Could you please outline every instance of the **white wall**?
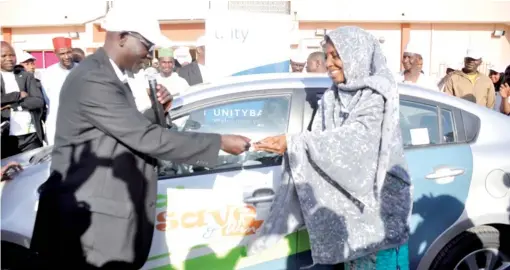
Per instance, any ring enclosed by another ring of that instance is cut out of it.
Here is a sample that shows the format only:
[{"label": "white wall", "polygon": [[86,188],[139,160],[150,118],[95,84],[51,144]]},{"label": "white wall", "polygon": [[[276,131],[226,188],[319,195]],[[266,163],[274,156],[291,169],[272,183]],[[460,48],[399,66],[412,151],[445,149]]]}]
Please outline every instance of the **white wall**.
[{"label": "white wall", "polygon": [[106,10],[106,1],[102,0],[87,1],[65,0],[8,0],[0,2],[0,24],[4,27],[46,26],[54,26],[82,24],[88,21],[104,15]]},{"label": "white wall", "polygon": [[[400,70],[400,43],[401,37],[400,24],[387,23],[385,24],[360,24],[352,23],[348,25],[356,25],[365,29],[371,33],[379,39],[384,39],[384,43],[380,44],[387,58],[388,65],[392,71],[397,72]],[[316,29],[305,30],[301,29],[297,34],[298,40],[305,40],[307,39],[311,40],[315,39],[318,41],[315,43],[320,43],[321,38],[317,38],[315,35]],[[321,25],[317,28],[324,27],[329,31],[344,24],[335,24]]]},{"label": "white wall", "polygon": [[496,22],[501,22],[510,23],[510,1],[480,0],[431,0],[427,1],[419,0],[387,0],[383,1],[371,0],[360,0],[356,1],[350,0],[292,0],[293,10],[297,12],[297,19],[304,21],[339,21],[362,22],[470,22],[485,22],[489,23]]},{"label": "white wall", "polygon": [[510,64],[510,35],[508,32],[510,27],[506,27],[507,35],[499,38],[490,36],[496,28],[506,29],[504,25],[476,24],[411,24],[410,41],[417,42],[420,47],[424,61],[424,71],[439,80],[445,73],[447,65],[454,64],[460,68],[463,64],[463,60],[468,48],[473,48],[479,50],[482,54],[482,58],[483,62],[479,70],[486,73],[491,66],[501,66]]},{"label": "white wall", "polygon": [[68,37],[70,32],[78,32],[80,38],[72,41],[73,48],[74,47],[86,48],[90,46],[92,39],[92,31],[91,27],[87,33],[87,26],[69,26],[65,27],[52,27],[30,28],[12,28],[12,44],[16,49],[25,50],[53,50],[52,38],[60,36]]}]

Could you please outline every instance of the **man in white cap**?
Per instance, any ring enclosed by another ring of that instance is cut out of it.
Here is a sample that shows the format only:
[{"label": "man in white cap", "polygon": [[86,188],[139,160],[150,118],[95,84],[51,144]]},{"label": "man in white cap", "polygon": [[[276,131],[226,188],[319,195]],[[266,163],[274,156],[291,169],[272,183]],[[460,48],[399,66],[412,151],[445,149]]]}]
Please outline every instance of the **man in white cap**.
[{"label": "man in white cap", "polygon": [[409,42],[403,54],[402,59],[402,63],[404,70],[398,73],[396,77],[397,82],[400,82],[410,84],[414,84],[430,90],[439,90],[437,85],[429,76],[425,75],[422,69],[423,67],[423,58],[418,47],[416,43]]},{"label": "man in white cap", "polygon": [[303,72],[303,70],[307,61],[307,54],[298,49],[297,51],[293,53],[292,57],[290,59],[291,72],[294,73],[299,73]]},{"label": "man in white cap", "polygon": [[18,60],[19,65],[23,66],[24,70],[33,74],[34,74],[36,67],[35,63],[36,59],[34,56],[27,52],[23,51],[16,54],[19,55]]},{"label": "man in white cap", "polygon": [[197,40],[196,47],[197,57],[195,61],[179,69],[178,73],[180,77],[184,78],[188,83],[191,86],[205,82],[210,82],[213,76],[211,70],[206,66],[205,59],[206,39],[204,35]]},{"label": "man in white cap", "polygon": [[455,71],[447,81],[444,88],[445,93],[471,101],[488,108],[493,109],[495,104],[495,92],[494,85],[490,78],[477,70],[482,62],[482,57],[480,53],[473,49],[468,49],[464,61],[464,66],[461,70]]},{"label": "man in white cap", "polygon": [[[52,158],[50,177],[42,187],[32,242],[32,249],[38,253],[42,265],[29,269],[140,269],[146,261],[151,247],[154,224],[157,187],[157,173],[156,166],[159,159],[205,167],[212,167],[217,164],[220,149],[231,154],[238,155],[249,148],[249,139],[243,136],[177,132],[155,123],[158,116],[151,108],[142,114],[137,109],[130,85],[126,79],[126,72],[137,73],[145,60],[152,56],[155,45],[167,46],[166,38],[160,32],[159,22],[150,13],[139,10],[139,5],[127,6],[120,4],[108,12],[104,26],[106,34],[104,46],[81,62],[68,76],[61,90],[56,132]],[[158,100],[168,112],[171,106],[171,98],[162,86],[158,85]]]}]

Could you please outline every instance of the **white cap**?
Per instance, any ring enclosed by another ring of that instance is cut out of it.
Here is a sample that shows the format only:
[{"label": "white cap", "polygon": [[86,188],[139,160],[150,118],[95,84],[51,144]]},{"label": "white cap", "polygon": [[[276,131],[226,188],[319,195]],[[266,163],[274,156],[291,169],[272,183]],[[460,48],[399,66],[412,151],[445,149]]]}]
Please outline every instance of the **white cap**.
[{"label": "white cap", "polygon": [[204,36],[202,36],[198,38],[196,42],[196,45],[194,46],[198,47],[205,46],[206,44],[206,37]]},{"label": "white cap", "polygon": [[478,50],[471,48],[467,50],[465,58],[466,57],[474,59],[481,59],[482,57],[482,56],[479,50]]},{"label": "white cap", "polygon": [[307,61],[308,56],[305,51],[298,50],[294,52],[290,59],[292,62],[299,63],[306,63]]},{"label": "white cap", "polygon": [[107,31],[116,32],[125,32],[123,31],[135,32],[139,34],[149,41],[157,46],[171,46],[171,41],[161,33],[159,22],[150,12],[139,12],[140,5],[131,4],[131,3],[116,4],[115,7],[111,9],[106,15],[101,27]]},{"label": "white cap", "polygon": [[405,53],[420,54],[421,56],[421,51],[417,43],[409,41],[404,51]]},{"label": "white cap", "polygon": [[31,54],[24,51],[23,51],[16,54],[17,56],[17,60],[18,64],[20,64],[29,60],[36,60],[36,58],[32,55]]},{"label": "white cap", "polygon": [[174,59],[175,59],[180,63],[182,64],[186,62],[190,63],[192,60],[190,53],[190,51],[188,47],[178,47],[178,48],[174,50]]},{"label": "white cap", "polygon": [[494,65],[494,64],[490,66],[489,69],[500,73],[504,73],[506,69],[507,65],[499,64],[501,65]]}]

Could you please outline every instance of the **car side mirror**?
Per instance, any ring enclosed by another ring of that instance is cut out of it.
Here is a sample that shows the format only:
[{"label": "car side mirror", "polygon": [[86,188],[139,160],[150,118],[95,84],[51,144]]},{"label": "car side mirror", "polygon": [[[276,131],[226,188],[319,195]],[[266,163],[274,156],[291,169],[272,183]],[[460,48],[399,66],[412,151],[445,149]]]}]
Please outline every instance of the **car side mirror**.
[{"label": "car side mirror", "polygon": [[201,125],[199,122],[189,119],[188,119],[185,124],[183,129],[184,131],[189,130],[196,130],[200,129]]}]

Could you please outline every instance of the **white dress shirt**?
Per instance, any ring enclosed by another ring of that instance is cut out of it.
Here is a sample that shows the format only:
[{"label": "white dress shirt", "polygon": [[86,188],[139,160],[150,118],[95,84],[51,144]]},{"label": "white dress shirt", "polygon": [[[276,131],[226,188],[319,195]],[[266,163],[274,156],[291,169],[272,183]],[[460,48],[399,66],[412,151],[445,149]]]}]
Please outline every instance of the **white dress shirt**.
[{"label": "white dress shirt", "polygon": [[43,88],[43,92],[46,100],[48,109],[47,112],[47,116],[45,124],[45,131],[48,145],[53,145],[56,131],[57,115],[59,104],[60,91],[66,78],[71,71],[71,69],[65,69],[60,66],[60,63],[56,63],[49,67],[43,72],[41,82]]},{"label": "white dress shirt", "polygon": [[409,81],[405,81],[404,71],[402,71],[397,73],[396,77],[397,83],[403,83],[416,85],[424,88],[437,91],[441,91],[438,87],[436,82],[431,78],[421,72],[416,82],[414,83]]},{"label": "white dress shirt", "polygon": [[173,96],[178,95],[183,92],[188,88],[190,87],[186,80],[178,75],[177,73],[173,72],[172,72],[170,76],[166,77],[162,76],[160,72],[157,77],[157,82],[165,87]]},{"label": "white dress shirt", "polygon": [[[9,123],[10,121],[9,134],[11,136],[18,136],[30,134],[36,132],[35,127],[32,121],[32,117],[29,111],[21,111],[19,107],[15,111],[12,107],[10,110],[10,116]],[[1,71],[1,76],[4,82],[5,94],[16,92],[20,92],[20,90],[14,74],[13,72],[7,72]]]}]

